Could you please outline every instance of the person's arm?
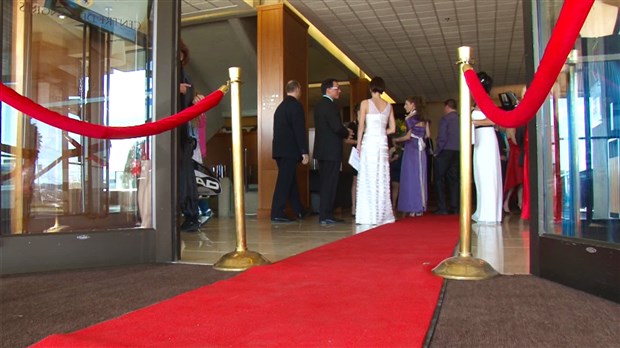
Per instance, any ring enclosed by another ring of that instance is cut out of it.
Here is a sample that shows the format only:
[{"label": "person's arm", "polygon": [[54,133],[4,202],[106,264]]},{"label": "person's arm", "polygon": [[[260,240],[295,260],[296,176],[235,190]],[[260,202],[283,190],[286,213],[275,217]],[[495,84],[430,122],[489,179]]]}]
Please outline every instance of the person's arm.
[{"label": "person's arm", "polygon": [[388,128],[386,132],[388,136],[389,135],[394,134],[396,129],[395,122],[394,114],[393,109],[394,108],[390,107],[390,113],[388,121]]},{"label": "person's arm", "polygon": [[302,104],[297,102],[291,103],[291,113],[290,118],[291,122],[291,126],[294,133],[294,137],[302,157],[302,163],[307,165],[308,161],[308,149],[306,133],[305,120],[303,108]]},{"label": "person's arm", "polygon": [[448,132],[448,122],[446,118],[447,117],[442,117],[440,121],[440,127],[438,136],[436,140],[436,146],[434,154],[436,155],[440,153],[446,145],[448,138],[447,140]]},{"label": "person's arm", "polygon": [[505,132],[507,140],[512,140],[514,144],[518,144],[516,137],[516,129],[514,128],[506,128]]},{"label": "person's arm", "polygon": [[393,162],[399,159],[400,155],[397,150],[397,146],[392,146],[389,150],[389,162]]},{"label": "person's arm", "polygon": [[428,122],[426,122],[426,129],[425,138],[430,138],[430,123]]},{"label": "person's arm", "polygon": [[343,138],[348,138],[353,133],[341,123],[340,114],[337,104],[333,103],[330,106],[329,110],[327,110],[328,114],[325,115],[326,117],[327,124],[330,130],[334,133],[338,135]]},{"label": "person's arm", "polygon": [[200,102],[201,100],[205,98],[204,95],[197,93],[194,97],[192,104],[194,105]]},{"label": "person's arm", "polygon": [[191,84],[185,83],[180,83],[179,92],[184,95],[187,93],[188,89],[192,87]]},{"label": "person's arm", "polygon": [[472,120],[472,124],[475,126],[491,126],[495,125],[495,123],[489,119],[485,117],[484,119],[476,120]]},{"label": "person's arm", "polygon": [[[356,146],[357,142],[357,139],[354,137],[350,137],[344,140],[346,144]],[[351,130],[354,134],[358,130],[353,128],[354,127],[358,128],[355,126],[354,122],[350,122],[347,128]]]},{"label": "person's arm", "polygon": [[361,102],[360,106],[360,110],[358,122],[357,140],[357,144],[356,146],[359,152],[360,150],[361,152],[361,145],[364,134],[365,128],[365,123],[366,115],[368,107],[368,103],[367,100],[365,100]]},{"label": "person's arm", "polygon": [[404,142],[410,139],[411,139],[411,131],[409,128],[408,130],[403,136],[395,138],[392,139],[393,143]]}]

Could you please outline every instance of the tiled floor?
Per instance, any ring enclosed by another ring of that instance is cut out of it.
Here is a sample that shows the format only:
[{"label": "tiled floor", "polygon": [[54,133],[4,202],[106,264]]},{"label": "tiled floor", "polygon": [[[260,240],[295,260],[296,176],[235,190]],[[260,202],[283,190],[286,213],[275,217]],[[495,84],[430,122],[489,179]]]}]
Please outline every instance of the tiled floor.
[{"label": "tiled floor", "polygon": [[[349,216],[348,223],[323,226],[319,224],[317,216],[311,216],[300,222],[285,224],[274,224],[268,219],[257,219],[252,216],[247,216],[245,222],[247,249],[259,253],[272,262],[278,261],[288,257],[355,234],[371,227],[355,225]],[[527,221],[522,220],[514,213],[506,217],[501,225],[491,225],[473,224],[472,229],[472,252],[475,257],[483,258],[502,274],[529,274],[529,229]],[[196,233],[182,233],[182,253],[181,262],[186,263],[212,264],[218,261],[222,255],[235,250],[236,244],[236,227],[234,217],[214,217]]]}]

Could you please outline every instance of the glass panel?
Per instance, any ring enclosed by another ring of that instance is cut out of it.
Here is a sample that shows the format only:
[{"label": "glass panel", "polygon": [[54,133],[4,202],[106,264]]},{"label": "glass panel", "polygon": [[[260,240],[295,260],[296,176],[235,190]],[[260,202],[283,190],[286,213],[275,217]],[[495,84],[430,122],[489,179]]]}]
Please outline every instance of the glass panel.
[{"label": "glass panel", "polygon": [[[620,63],[620,39],[617,21],[619,10],[617,6],[597,1],[594,6],[582,30],[573,52],[557,80],[548,102],[538,119],[540,152],[541,176],[544,184],[542,192],[544,225],[542,232],[615,243],[620,243],[620,166],[618,149],[620,140]],[[562,1],[538,2],[540,51],[543,51],[560,10]]]},{"label": "glass panel", "polygon": [[[104,1],[39,0],[33,2],[31,9],[25,1],[2,2],[3,83],[45,107],[71,118],[108,126],[123,126],[140,124],[150,119],[151,107],[150,55],[147,44],[150,33],[148,18],[151,1],[112,2]],[[1,219],[2,235],[14,234],[144,227],[151,227],[150,184],[149,155],[150,139],[107,140],[90,138],[62,130],[29,117],[2,103],[2,190]]]}]

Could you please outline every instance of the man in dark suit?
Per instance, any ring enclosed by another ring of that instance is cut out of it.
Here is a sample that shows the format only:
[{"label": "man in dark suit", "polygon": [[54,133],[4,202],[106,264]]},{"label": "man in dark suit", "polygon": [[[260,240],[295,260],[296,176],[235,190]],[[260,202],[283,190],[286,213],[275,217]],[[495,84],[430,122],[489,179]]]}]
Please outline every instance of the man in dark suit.
[{"label": "man in dark suit", "polygon": [[313,152],[313,157],[319,161],[320,189],[319,220],[321,224],[331,224],[345,221],[344,220],[333,217],[333,208],[336,195],[342,156],[342,147],[343,139],[351,136],[352,132],[342,124],[340,116],[340,110],[335,100],[339,99],[341,91],[338,82],[334,79],[326,79],[321,86],[322,98],[315,106],[314,110],[315,128],[315,140]]},{"label": "man in dark suit", "polygon": [[272,147],[272,157],[276,160],[278,168],[278,175],[273,195],[271,211],[271,218],[273,222],[292,222],[285,214],[284,210],[288,199],[298,218],[303,218],[304,209],[300,199],[296,181],[296,168],[300,159],[303,164],[307,164],[309,159],[303,106],[298,100],[301,95],[301,86],[298,81],[292,80],[287,83],[285,88],[287,95],[277,108],[274,115]]}]

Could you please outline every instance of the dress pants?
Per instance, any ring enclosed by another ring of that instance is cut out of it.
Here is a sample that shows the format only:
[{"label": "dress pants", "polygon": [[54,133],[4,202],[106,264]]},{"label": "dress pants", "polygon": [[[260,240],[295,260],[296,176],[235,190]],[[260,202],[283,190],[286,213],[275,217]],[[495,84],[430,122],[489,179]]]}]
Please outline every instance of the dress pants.
[{"label": "dress pants", "polygon": [[[460,152],[453,150],[442,150],[440,154],[434,158],[435,189],[437,198],[438,211],[444,211],[453,210],[454,212],[458,212],[459,204],[459,192]],[[449,191],[450,206],[448,207],[446,203],[446,193],[445,191],[446,177]]]},{"label": "dress pants", "polygon": [[271,218],[277,218],[286,217],[284,212],[287,200],[288,200],[296,214],[303,213],[303,207],[300,198],[296,180],[296,168],[298,163],[298,159],[285,157],[276,158],[276,162],[278,167],[278,175],[273,196],[271,210]]},{"label": "dress pants", "polygon": [[320,160],[319,163],[320,187],[319,220],[331,219],[334,218],[333,211],[339,178],[339,174],[341,161]]},{"label": "dress pants", "polygon": [[198,206],[198,193],[192,157],[195,143],[193,139],[189,137],[183,137],[180,145],[181,149],[178,172],[178,191],[180,207],[181,211],[186,218],[197,218],[199,209]]}]

